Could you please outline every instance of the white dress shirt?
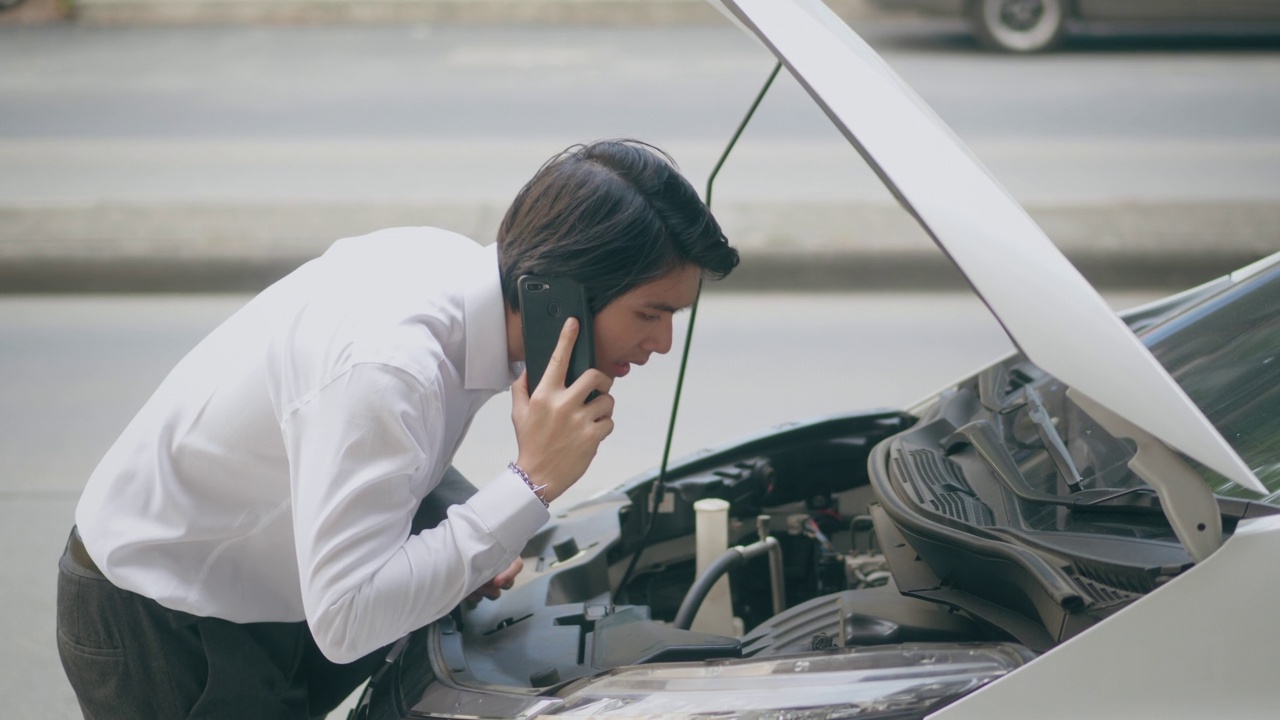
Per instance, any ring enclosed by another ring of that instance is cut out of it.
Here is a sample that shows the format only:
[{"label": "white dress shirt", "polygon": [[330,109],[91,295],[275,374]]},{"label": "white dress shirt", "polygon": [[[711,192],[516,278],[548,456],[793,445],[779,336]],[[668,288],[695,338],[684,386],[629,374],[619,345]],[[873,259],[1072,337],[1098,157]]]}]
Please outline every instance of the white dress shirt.
[{"label": "white dress shirt", "polygon": [[167,608],[239,622],[308,620],[321,650],[334,662],[350,662],[444,615],[468,594],[506,568],[548,517],[547,511],[519,477],[505,471],[465,504],[454,506],[441,526],[410,537],[410,523],[420,500],[435,488],[481,404],[513,382],[495,246],[483,248],[464,237],[432,228],[397,228],[343,241],[265,290],[210,334],[175,367],[101,461],[84,490],[76,512],[77,526],[92,560],[115,585],[154,599]]}]

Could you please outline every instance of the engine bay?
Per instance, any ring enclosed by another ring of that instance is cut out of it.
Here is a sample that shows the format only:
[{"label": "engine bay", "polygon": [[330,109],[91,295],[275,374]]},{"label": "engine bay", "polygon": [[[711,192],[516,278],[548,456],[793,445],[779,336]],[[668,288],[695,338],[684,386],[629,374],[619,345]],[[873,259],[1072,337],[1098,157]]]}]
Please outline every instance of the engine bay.
[{"label": "engine bay", "polygon": [[[370,708],[380,703],[407,716],[529,714],[553,698],[614,670],[657,663],[743,662],[845,651],[972,647],[991,642],[1032,658],[1106,617],[1188,567],[1184,555],[1148,497],[1123,485],[1105,491],[1125,493],[1114,509],[1071,509],[1046,497],[1090,491],[1099,476],[1115,485],[1124,447],[1110,444],[1105,467],[1086,465],[1086,478],[1074,488],[1056,479],[1044,432],[1029,426],[1027,405],[1044,404],[1054,416],[1070,411],[1059,386],[1017,356],[944,392],[919,414],[880,412],[836,416],[779,428],[675,463],[661,483],[655,471],[560,513],[528,542],[522,554],[525,569],[502,598],[456,611],[397,643],[383,678],[370,683]],[[710,567],[699,555],[699,506],[710,502],[727,510],[727,550]],[[732,591],[716,610],[732,621],[731,629],[710,631],[690,621],[721,569]],[[1028,487],[1011,488],[988,458],[978,462],[984,436],[958,430],[988,427],[998,441],[1018,453],[1011,467]],[[1043,388],[1045,397],[992,407],[993,387],[1010,397],[1017,383]],[[1228,527],[1254,511],[1243,503],[1222,499]],[[1119,543],[1126,562],[1108,559],[1106,549]],[[1106,533],[1080,532],[1096,524]],[[1145,552],[1127,552],[1137,542]]]},{"label": "engine bay", "polygon": [[[1125,447],[1112,441],[1075,486],[1058,479],[1045,430],[1035,428],[1034,410],[1057,417],[1072,412],[1063,387],[1018,356],[943,393],[919,418],[896,411],[840,416],[785,427],[678,462],[663,481],[644,475],[559,515],[525,546],[525,571],[502,599],[457,612],[436,625],[437,669],[458,687],[496,687],[533,696],[615,668],[648,663],[763,657],[840,648],[920,642],[1013,642],[1042,653],[1182,572],[1190,564],[1140,482],[1118,481]],[[701,603],[708,577],[699,571],[696,506],[711,499],[728,507],[728,547],[743,554],[726,565],[733,629],[710,632],[688,622],[687,605]],[[1095,491],[1124,496],[1109,507],[1079,507],[1047,498]],[[983,442],[1016,448],[1005,473],[1015,473],[1027,486],[1010,488]],[[1245,512],[1227,500],[1223,511],[1230,527]],[[1086,419],[1075,418],[1076,427],[1098,432]],[[767,545],[780,562],[752,550]],[[1066,441],[1080,457],[1077,440],[1070,435]]]},{"label": "engine bay", "polygon": [[[868,510],[874,500],[866,470],[873,445],[910,427],[915,418],[901,413],[875,413],[826,419],[787,428],[676,464],[663,488],[643,477],[559,515],[529,542],[523,555],[525,571],[504,598],[459,612],[437,624],[438,662],[457,686],[496,687],[533,694],[611,669],[635,664],[769,656],[834,648],[909,642],[950,642],[1009,639],[1006,635],[938,603],[903,596],[896,587]],[[775,613],[768,559],[753,557],[729,571],[735,634],[717,634],[681,628],[672,623],[695,581],[696,503],[708,499],[729,503],[729,546],[744,546],[760,541],[762,534],[774,538],[782,556],[784,611]]]}]

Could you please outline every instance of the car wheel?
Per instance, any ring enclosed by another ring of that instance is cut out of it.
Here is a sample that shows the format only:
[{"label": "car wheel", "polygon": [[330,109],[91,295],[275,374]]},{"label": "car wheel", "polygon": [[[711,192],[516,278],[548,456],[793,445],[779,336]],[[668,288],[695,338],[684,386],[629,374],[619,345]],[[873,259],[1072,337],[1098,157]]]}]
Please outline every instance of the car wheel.
[{"label": "car wheel", "polygon": [[969,7],[969,17],[979,43],[985,47],[1008,52],[1029,53],[1050,49],[1060,42],[1064,33],[1066,14],[1065,0],[973,0]]}]

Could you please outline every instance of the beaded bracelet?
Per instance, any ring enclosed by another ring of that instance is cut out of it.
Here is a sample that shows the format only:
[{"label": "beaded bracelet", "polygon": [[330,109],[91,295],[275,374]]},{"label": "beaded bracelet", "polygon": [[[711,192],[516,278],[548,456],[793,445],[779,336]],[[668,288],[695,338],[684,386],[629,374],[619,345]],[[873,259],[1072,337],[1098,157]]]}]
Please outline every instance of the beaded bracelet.
[{"label": "beaded bracelet", "polygon": [[520,477],[535,495],[545,508],[549,508],[549,503],[545,496],[546,484],[541,485],[537,485],[532,481],[527,473],[514,462],[508,462],[508,469]]}]

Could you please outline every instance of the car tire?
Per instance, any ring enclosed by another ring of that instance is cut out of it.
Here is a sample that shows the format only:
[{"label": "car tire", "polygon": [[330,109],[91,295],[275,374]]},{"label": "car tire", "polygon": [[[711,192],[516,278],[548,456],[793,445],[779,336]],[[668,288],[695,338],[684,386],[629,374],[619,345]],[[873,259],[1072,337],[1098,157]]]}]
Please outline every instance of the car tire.
[{"label": "car tire", "polygon": [[1067,15],[1067,0],[973,0],[969,5],[969,19],[978,42],[985,48],[1014,53],[1033,53],[1052,49],[1062,41]]}]

